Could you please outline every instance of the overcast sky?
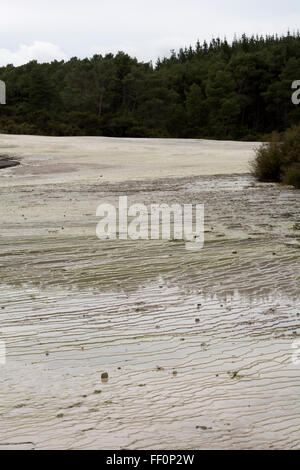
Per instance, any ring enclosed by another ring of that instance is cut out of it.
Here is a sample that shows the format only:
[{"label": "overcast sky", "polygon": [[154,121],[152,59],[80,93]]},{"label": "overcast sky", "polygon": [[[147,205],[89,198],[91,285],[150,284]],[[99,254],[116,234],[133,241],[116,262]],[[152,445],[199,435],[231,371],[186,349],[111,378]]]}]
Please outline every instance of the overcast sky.
[{"label": "overcast sky", "polygon": [[84,57],[99,53],[115,52],[122,50],[144,61],[155,60],[159,56],[168,55],[170,50],[195,44],[198,38],[202,40],[220,36],[231,40],[234,34],[240,35],[244,32],[252,34],[286,33],[288,29],[295,32],[300,26],[300,0],[128,0],[0,0],[0,65],[11,63],[19,65],[35,59],[41,62],[56,59],[66,59],[73,56]]}]

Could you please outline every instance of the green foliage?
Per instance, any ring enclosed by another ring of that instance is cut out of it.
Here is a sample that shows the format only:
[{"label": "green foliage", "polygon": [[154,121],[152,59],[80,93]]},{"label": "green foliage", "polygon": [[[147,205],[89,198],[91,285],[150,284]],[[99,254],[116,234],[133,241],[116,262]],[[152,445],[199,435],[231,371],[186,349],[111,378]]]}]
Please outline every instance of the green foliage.
[{"label": "green foliage", "polygon": [[287,170],[283,180],[284,184],[291,185],[298,189],[300,189],[300,168],[288,168],[288,170]]},{"label": "green foliage", "polygon": [[[39,64],[35,61],[19,67],[10,65],[0,68],[0,77],[7,85],[7,106],[0,106],[0,132],[15,133],[61,135],[93,135],[146,137],[206,138],[257,140],[263,135],[269,135],[275,130],[282,132],[300,121],[300,107],[291,103],[291,82],[300,78],[300,35],[282,37],[272,36],[235,39],[232,44],[214,38],[210,44],[197,42],[196,46],[171,52],[170,58],[159,58],[155,67],[150,63],[143,63],[123,52],[115,54],[95,55],[89,59],[72,58],[68,61]],[[259,178],[265,178],[264,174],[271,174],[280,179],[276,154],[278,147],[273,144],[273,160]]]},{"label": "green foliage", "polygon": [[268,181],[281,182],[295,186],[296,188],[300,188],[300,124],[287,130],[281,137],[278,133],[273,133],[270,143],[263,143],[257,150],[256,154],[256,158],[253,164],[252,170],[255,177],[256,177],[261,181]]}]

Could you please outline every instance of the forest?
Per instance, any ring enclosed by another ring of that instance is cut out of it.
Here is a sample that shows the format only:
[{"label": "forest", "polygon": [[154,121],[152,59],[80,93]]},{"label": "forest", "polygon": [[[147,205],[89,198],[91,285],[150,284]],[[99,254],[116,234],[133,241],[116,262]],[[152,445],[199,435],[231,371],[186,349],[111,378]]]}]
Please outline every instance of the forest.
[{"label": "forest", "polygon": [[230,42],[219,39],[171,52],[169,57],[159,58],[155,64],[141,62],[125,53],[95,55],[91,58],[80,59],[75,57],[67,61],[38,64],[35,60],[17,68],[12,65],[0,68],[0,79],[6,82],[7,92],[7,106],[0,106],[0,133],[64,136],[82,136],[87,135],[121,137],[190,138],[203,138],[247,140],[262,140],[274,131],[283,132],[288,128],[300,122],[300,106],[295,106],[291,100],[293,81],[300,80],[300,35],[288,33],[284,36],[249,37],[245,35]]}]

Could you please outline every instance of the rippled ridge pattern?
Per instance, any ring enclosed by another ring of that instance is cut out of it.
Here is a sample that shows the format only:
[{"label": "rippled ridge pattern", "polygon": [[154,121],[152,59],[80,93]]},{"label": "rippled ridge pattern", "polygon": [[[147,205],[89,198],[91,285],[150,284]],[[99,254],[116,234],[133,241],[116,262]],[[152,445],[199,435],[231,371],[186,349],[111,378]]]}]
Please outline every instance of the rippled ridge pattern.
[{"label": "rippled ridge pattern", "polygon": [[[258,184],[249,176],[217,176],[108,184],[74,183],[0,188],[1,206],[0,259],[1,289],[0,293],[1,339],[5,341],[7,350],[7,365],[0,365],[0,449],[227,449],[300,448],[300,366],[292,363],[293,341],[300,338],[299,263],[300,233],[299,229],[300,191],[271,184]],[[99,241],[96,237],[96,207],[103,202],[116,203],[119,195],[129,195],[129,203],[205,203],[206,247],[201,251],[186,251],[184,241]],[[107,372],[108,380],[101,380],[101,374]]]}]

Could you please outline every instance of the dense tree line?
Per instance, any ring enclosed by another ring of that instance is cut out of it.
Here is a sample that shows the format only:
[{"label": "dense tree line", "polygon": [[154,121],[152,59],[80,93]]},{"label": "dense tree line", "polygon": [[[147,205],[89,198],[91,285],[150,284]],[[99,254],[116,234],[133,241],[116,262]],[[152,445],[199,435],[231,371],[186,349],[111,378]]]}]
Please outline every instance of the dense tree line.
[{"label": "dense tree line", "polygon": [[66,62],[62,61],[42,64],[33,61],[20,67],[10,65],[0,68],[0,77],[7,85],[7,106],[0,106],[0,132],[5,133],[64,135],[99,135],[110,136],[245,139],[256,139],[275,130],[282,131],[300,121],[300,107],[291,103],[291,85],[294,80],[300,80],[300,34],[287,34],[286,36],[250,37],[243,36],[229,44],[226,40],[214,39],[210,44],[197,42],[196,46],[171,52],[170,57],[157,60],[156,64],[139,62],[125,53],[96,55],[89,59],[73,58]]}]

